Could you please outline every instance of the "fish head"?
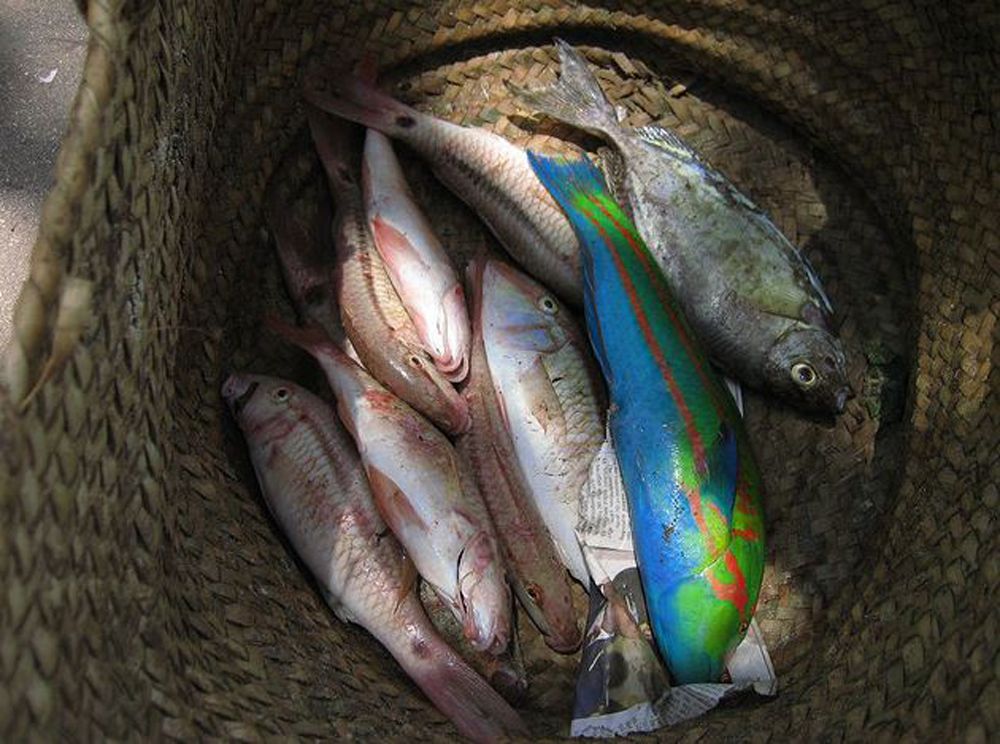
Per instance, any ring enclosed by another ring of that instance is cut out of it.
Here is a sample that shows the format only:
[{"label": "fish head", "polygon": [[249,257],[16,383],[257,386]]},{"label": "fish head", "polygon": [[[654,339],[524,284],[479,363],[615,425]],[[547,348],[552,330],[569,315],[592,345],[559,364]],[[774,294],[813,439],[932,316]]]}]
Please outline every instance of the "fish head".
[{"label": "fish head", "polygon": [[507,647],[510,637],[510,607],[511,599],[504,573],[503,565],[493,537],[482,530],[468,542],[461,554],[458,567],[459,587],[464,615],[463,631],[473,647],[480,651],[497,654]]},{"label": "fish head", "polygon": [[779,337],[768,351],[765,374],[770,383],[784,396],[804,408],[816,411],[838,414],[842,412],[847,400],[854,396],[848,380],[846,358],[839,340],[825,329],[796,323]]},{"label": "fish head", "polygon": [[434,410],[433,418],[443,424],[449,433],[458,434],[468,430],[470,423],[468,406],[463,397],[458,395],[454,386],[434,364],[424,351],[414,346],[408,347],[408,353],[392,361],[395,368],[405,379],[410,388],[417,391],[423,403]]},{"label": "fish head", "polygon": [[271,377],[246,373],[233,373],[224,382],[221,393],[238,424],[247,433],[253,433],[264,440],[276,439],[288,431],[292,423],[299,420],[301,404],[298,386],[287,381]]},{"label": "fish head", "polygon": [[578,648],[582,640],[582,636],[573,605],[568,582],[515,581],[512,585],[518,598],[532,620],[543,636],[547,645],[558,653],[571,653]]},{"label": "fish head", "polygon": [[494,343],[508,351],[525,353],[531,356],[552,353],[563,347],[569,338],[567,326],[571,321],[568,312],[553,294],[536,282],[506,263],[489,260],[482,273],[482,291],[481,318],[485,344]]},{"label": "fish head", "polygon": [[671,585],[650,608],[654,635],[669,670],[676,684],[713,683],[720,681],[725,668],[725,663],[745,633],[747,624],[741,621],[740,613],[733,603],[719,598],[703,572],[690,576]]}]

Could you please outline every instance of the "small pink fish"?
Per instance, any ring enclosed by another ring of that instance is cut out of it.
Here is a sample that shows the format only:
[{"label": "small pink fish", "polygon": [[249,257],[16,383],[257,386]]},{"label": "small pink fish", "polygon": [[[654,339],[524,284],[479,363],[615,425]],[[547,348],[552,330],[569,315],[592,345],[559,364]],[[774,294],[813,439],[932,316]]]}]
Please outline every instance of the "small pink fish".
[{"label": "small pink fish", "polygon": [[336,251],[335,293],[344,329],[360,360],[368,371],[393,392],[449,433],[459,433],[469,426],[467,406],[453,386],[435,366],[420,341],[414,325],[390,281],[383,261],[376,248],[365,219],[362,188],[353,168],[351,126],[311,108],[308,113],[311,132],[329,181],[333,198],[336,204],[334,232]]},{"label": "small pink fish", "polygon": [[462,381],[468,372],[469,321],[462,285],[434,230],[416,203],[388,138],[377,130],[367,130],[362,168],[367,219],[377,248],[391,280],[416,328],[419,337],[439,370],[452,382]]},{"label": "small pink fish", "polygon": [[357,454],[333,411],[320,399],[295,384],[275,378],[248,374],[233,374],[223,384],[222,393],[246,438],[252,462],[269,509],[303,562],[313,574],[327,602],[342,621],[357,623],[369,631],[391,654],[431,701],[452,720],[459,732],[473,740],[485,742],[528,734],[516,712],[441,639],[423,611],[399,543],[392,537],[374,505]]},{"label": "small pink fish", "polygon": [[477,650],[501,653],[510,638],[511,600],[495,532],[479,490],[471,480],[463,481],[457,455],[448,439],[416,411],[386,389],[348,357],[317,328],[294,328],[272,319],[268,324],[285,338],[313,355],[322,367],[337,400],[340,417],[356,441],[378,509],[410,556],[420,574],[432,585],[462,624],[467,638]]}]

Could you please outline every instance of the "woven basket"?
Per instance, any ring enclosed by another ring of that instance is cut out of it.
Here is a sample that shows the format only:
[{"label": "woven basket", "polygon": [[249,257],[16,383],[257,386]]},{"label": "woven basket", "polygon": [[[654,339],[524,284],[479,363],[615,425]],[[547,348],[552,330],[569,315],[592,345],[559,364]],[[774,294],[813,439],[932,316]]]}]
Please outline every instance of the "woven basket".
[{"label": "woven basket", "polygon": [[[726,708],[673,730],[685,739],[926,739],[984,741],[1000,727],[998,675],[998,332],[1000,301],[998,14],[996,3],[923,0],[676,0],[640,2],[533,0],[296,0],[92,0],[87,10],[93,41],[15,321],[15,340],[6,357],[0,440],[0,739],[270,738],[279,735],[452,739],[455,732],[362,630],[341,624],[327,610],[265,513],[243,450],[217,393],[224,370],[246,368],[315,381],[304,360],[256,329],[264,313],[289,311],[261,208],[265,187],[287,152],[307,153],[299,89],[305,65],[316,55],[351,61],[366,48],[376,51],[388,87],[424,110],[544,149],[561,139],[596,144],[556,125],[524,118],[503,83],[541,84],[558,71],[550,38],[557,34],[580,46],[631,125],[657,122],[677,130],[765,208],[814,261],[840,313],[857,397],[836,423],[812,421],[751,395],[747,416],[767,484],[769,563],[758,614],[783,685],[774,702]],[[525,718],[539,736],[566,733],[575,660],[555,660],[526,632],[532,688]],[[461,251],[490,241],[478,220],[408,159],[418,198],[433,204],[444,240]],[[59,311],[77,303],[82,334]]]}]

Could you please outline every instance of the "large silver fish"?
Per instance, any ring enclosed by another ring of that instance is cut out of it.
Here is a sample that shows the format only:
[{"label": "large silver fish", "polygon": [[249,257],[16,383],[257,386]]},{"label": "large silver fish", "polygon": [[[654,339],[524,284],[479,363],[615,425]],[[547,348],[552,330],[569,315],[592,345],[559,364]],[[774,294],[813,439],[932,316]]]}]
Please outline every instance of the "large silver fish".
[{"label": "large silver fish", "polygon": [[431,701],[453,721],[460,733],[478,742],[527,734],[518,714],[438,636],[421,606],[402,551],[375,508],[356,452],[333,412],[323,401],[295,384],[274,378],[247,374],[233,374],[226,381],[221,391],[246,439],[253,465],[270,511],[320,587],[325,599],[342,621],[357,623],[370,632],[391,654]]},{"label": "large silver fish", "polygon": [[364,367],[389,389],[450,434],[461,432],[469,426],[467,406],[454,387],[436,367],[424,349],[413,324],[389,278],[366,223],[361,183],[353,167],[350,125],[315,110],[309,110],[309,122],[313,138],[327,174],[336,207],[334,233],[336,260],[335,288],[342,322],[347,335]]},{"label": "large silver fish", "polygon": [[480,320],[491,380],[525,480],[566,567],[585,588],[590,586],[589,573],[576,534],[581,490],[588,477],[591,464],[605,437],[603,387],[587,341],[571,314],[545,288],[507,264],[489,260],[474,275],[482,277]]},{"label": "large silver fish", "polygon": [[580,645],[581,635],[568,576],[543,519],[529,492],[494,392],[484,349],[479,310],[482,284],[481,264],[471,264],[467,284],[473,333],[471,349],[469,378],[463,392],[469,404],[471,423],[470,430],[456,441],[457,449],[466,459],[479,486],[495,526],[515,593],[550,648],[561,653],[570,653]]},{"label": "large silver fish", "polygon": [[428,161],[437,177],[480,216],[509,253],[530,273],[550,287],[562,298],[579,306],[582,300],[580,259],[578,242],[567,220],[532,171],[524,151],[500,136],[481,129],[460,126],[420,112],[392,98],[357,75],[332,74],[322,83],[327,87],[309,86],[305,93],[306,99],[319,108],[381,132],[407,144]]},{"label": "large silver fish", "polygon": [[338,413],[356,442],[378,509],[423,577],[431,583],[461,623],[468,641],[478,650],[499,653],[508,645],[511,623],[511,598],[497,539],[483,499],[475,485],[462,481],[457,454],[447,438],[411,407],[383,387],[316,328],[295,328],[271,319],[270,326],[288,340],[309,352],[319,363],[336,398]]},{"label": "large silver fish", "polygon": [[532,108],[606,139],[623,157],[624,175],[615,193],[625,197],[639,231],[667,277],[689,321],[715,361],[726,372],[750,386],[772,392],[803,408],[840,413],[851,394],[842,345],[831,329],[833,309],[816,275],[802,254],[749,199],[672,132],[658,127],[631,129],[622,125],[579,51],[557,39],[561,67],[560,80],[549,88],[533,92],[510,86]]},{"label": "large silver fish", "polygon": [[367,130],[362,168],[367,219],[375,243],[392,283],[412,320],[419,336],[438,369],[451,381],[459,382],[467,375],[470,328],[463,287],[456,271],[429,221],[416,203],[388,138],[377,130]]}]

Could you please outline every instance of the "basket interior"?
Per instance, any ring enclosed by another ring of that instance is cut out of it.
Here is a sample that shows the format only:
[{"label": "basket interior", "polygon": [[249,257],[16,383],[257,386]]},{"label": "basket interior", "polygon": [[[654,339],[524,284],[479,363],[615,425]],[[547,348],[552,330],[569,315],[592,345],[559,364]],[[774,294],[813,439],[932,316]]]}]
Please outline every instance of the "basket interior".
[{"label": "basket interior", "polygon": [[[96,318],[72,359],[1,436],[10,441],[0,483],[13,560],[0,558],[9,598],[0,627],[12,628],[0,660],[18,705],[0,706],[0,729],[18,737],[35,726],[90,735],[257,738],[281,735],[452,739],[454,732],[365,631],[335,620],[267,514],[240,438],[218,394],[231,370],[281,374],[327,394],[312,362],[260,328],[267,314],[292,315],[262,211],[264,192],[276,172],[323,184],[310,148],[298,91],[305,68],[319,59],[348,66],[365,48],[377,54],[385,87],[424,111],[543,150],[594,149],[599,143],[552,122],[526,118],[503,84],[542,85],[557,76],[553,35],[582,48],[606,92],[632,125],[658,123],[675,130],[766,210],[816,267],[837,310],[856,397],[837,420],[811,419],[749,392],[746,419],[764,478],[769,560],[757,614],[783,687],[774,702],[723,708],[675,730],[685,737],[841,736],[865,729],[891,738],[906,728],[982,731],[996,716],[995,648],[997,468],[994,358],[1000,242],[995,213],[997,151],[990,114],[990,29],[1000,25],[986,2],[948,9],[937,3],[698,1],[568,4],[538,0],[388,2],[175,2],[89,5],[95,35],[78,112],[42,230],[45,258],[61,272],[94,278]],[[576,658],[551,655],[522,617],[521,628],[531,685],[524,715],[533,733],[555,736],[567,733]],[[457,261],[494,242],[480,221],[438,183],[411,153],[398,148],[412,186]]]},{"label": "basket interior", "polygon": [[[907,248],[897,245],[865,194],[838,166],[835,155],[822,152],[752,102],[685,67],[680,59],[646,58],[621,37],[612,44],[584,46],[614,104],[626,107],[628,125],[660,124],[676,130],[772,215],[783,231],[800,245],[818,270],[843,322],[840,332],[849,354],[852,383],[859,394],[837,420],[810,419],[756,394],[749,395],[747,420],[764,476],[768,522],[768,567],[757,615],[780,674],[814,649],[827,609],[878,534],[897,479],[912,326],[912,276]],[[236,277],[226,276],[228,299],[213,301],[209,318],[202,303],[191,303],[182,326],[225,329],[216,356],[196,356],[177,384],[187,390],[210,381],[198,406],[215,414],[184,433],[201,435],[208,446],[198,452],[231,486],[203,504],[202,531],[192,539],[204,561],[241,582],[239,603],[252,619],[247,628],[257,652],[271,664],[267,679],[288,679],[286,667],[352,648],[364,662],[349,667],[370,670],[373,684],[393,688],[393,701],[377,714],[407,720],[407,707],[392,710],[412,688],[363,631],[341,626],[326,610],[283,544],[258,495],[239,434],[225,423],[215,384],[228,368],[287,375],[323,392],[326,388],[302,356],[259,327],[268,314],[294,315],[282,288],[273,246],[263,231],[242,246]],[[488,128],[523,146],[546,151],[598,145],[565,127],[524,117],[503,82],[550,82],[558,68],[550,47],[526,46],[456,59],[420,61],[393,72],[388,81],[395,93],[420,109],[462,124]],[[577,656],[561,657],[548,651],[537,632],[522,617],[521,636],[532,681],[526,713],[532,730],[549,735],[565,732],[570,713]],[[500,251],[481,220],[434,179],[417,158],[399,147],[413,189],[458,265],[485,246]],[[277,157],[314,161],[300,119],[291,119],[292,145]],[[295,176],[321,180],[321,170],[303,165]]]}]

